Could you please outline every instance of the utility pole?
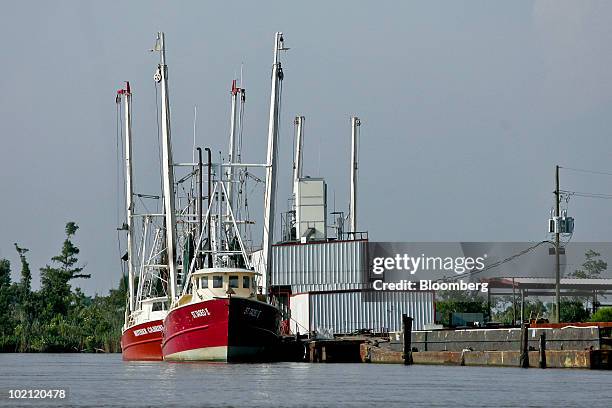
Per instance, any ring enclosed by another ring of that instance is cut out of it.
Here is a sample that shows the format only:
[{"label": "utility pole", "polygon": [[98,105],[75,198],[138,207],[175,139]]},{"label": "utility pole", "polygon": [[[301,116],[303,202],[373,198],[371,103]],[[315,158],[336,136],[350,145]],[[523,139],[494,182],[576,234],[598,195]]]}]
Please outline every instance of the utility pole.
[{"label": "utility pole", "polygon": [[560,234],[559,227],[560,207],[559,166],[556,164],[556,173],[555,204],[555,213],[556,219],[555,226],[555,254],[556,262],[555,285],[555,322],[560,323]]}]

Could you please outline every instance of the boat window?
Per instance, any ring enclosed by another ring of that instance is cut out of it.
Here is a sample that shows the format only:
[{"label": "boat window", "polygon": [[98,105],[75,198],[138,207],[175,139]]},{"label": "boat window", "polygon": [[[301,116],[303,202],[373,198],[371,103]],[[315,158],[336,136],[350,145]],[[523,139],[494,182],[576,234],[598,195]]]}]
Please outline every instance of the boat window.
[{"label": "boat window", "polygon": [[213,278],[213,288],[222,288],[223,286],[223,276],[221,275],[214,275]]},{"label": "boat window", "polygon": [[250,277],[248,276],[243,276],[243,288],[250,288]]},{"label": "boat window", "polygon": [[160,311],[165,310],[164,303],[165,302],[154,302],[152,305],[152,311]]},{"label": "boat window", "polygon": [[205,277],[200,277],[199,282],[199,287],[202,289],[208,288],[208,278],[207,276]]},{"label": "boat window", "polygon": [[232,288],[238,288],[238,281],[239,283],[238,276],[236,275],[230,275],[229,278],[229,287]]}]

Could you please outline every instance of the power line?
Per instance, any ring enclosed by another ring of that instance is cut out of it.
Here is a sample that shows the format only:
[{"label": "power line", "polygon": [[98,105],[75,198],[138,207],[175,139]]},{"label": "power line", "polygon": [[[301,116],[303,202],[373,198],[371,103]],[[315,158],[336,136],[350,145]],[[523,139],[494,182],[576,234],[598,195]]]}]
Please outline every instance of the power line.
[{"label": "power line", "polygon": [[605,175],[612,176],[612,172],[608,172],[593,170],[584,169],[567,167],[559,166],[559,168],[561,168],[565,170],[568,170],[578,172],[588,173],[592,174]]},{"label": "power line", "polygon": [[513,260],[530,252],[534,250],[538,247],[544,244],[551,244],[552,242],[548,240],[543,240],[523,250],[504,259],[500,261],[495,262],[489,265],[482,269],[473,270],[465,274],[458,275],[450,280],[454,280],[473,276],[502,265]]},{"label": "power line", "polygon": [[601,193],[583,192],[564,190],[559,190],[560,193],[565,194],[572,196],[582,197],[589,198],[612,199],[612,194],[606,193]]}]

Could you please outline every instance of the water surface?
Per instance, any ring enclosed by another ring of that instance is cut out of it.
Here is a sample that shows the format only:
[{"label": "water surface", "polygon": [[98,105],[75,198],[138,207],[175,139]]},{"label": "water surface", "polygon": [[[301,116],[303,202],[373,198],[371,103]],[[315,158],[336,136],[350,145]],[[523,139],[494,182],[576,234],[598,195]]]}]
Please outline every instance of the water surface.
[{"label": "water surface", "polygon": [[[145,407],[150,406],[179,407],[315,407],[338,406],[367,407],[544,407],[608,407],[612,406],[612,372],[562,369],[525,369],[513,368],[385,365],[367,364],[319,364],[297,363],[251,364],[136,362],[123,362],[120,355],[88,354],[0,354],[0,407],[21,406]],[[28,401],[7,399],[7,390],[15,388],[68,388],[68,398],[62,401]]]}]

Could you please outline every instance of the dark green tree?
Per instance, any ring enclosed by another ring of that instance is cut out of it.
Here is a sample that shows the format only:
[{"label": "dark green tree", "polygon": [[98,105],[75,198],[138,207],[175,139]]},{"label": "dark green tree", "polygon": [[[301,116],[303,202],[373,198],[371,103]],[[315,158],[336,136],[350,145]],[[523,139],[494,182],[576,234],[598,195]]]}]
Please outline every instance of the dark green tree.
[{"label": "dark green tree", "polygon": [[[517,297],[513,308],[513,300],[512,296],[505,296],[498,299],[497,309],[494,317],[494,321],[505,324],[510,324],[519,323],[521,319],[521,305],[520,298]],[[526,299],[524,305],[523,316],[525,320],[548,318],[548,311],[546,305],[539,299]]]},{"label": "dark green tree", "polygon": [[79,278],[90,278],[91,274],[82,274],[83,267],[77,267],[78,258],[76,257],[80,252],[79,248],[72,243],[71,239],[79,228],[77,224],[73,222],[68,222],[65,228],[66,238],[63,244],[62,250],[60,254],[52,258],[53,261],[60,264],[60,268],[68,278],[68,280]]},{"label": "dark green tree", "polygon": [[10,261],[6,259],[0,259],[0,290],[1,290],[10,286],[11,282],[11,274]]},{"label": "dark green tree", "polygon": [[560,318],[561,322],[583,322],[589,319],[590,315],[589,311],[584,308],[584,302],[580,299],[573,299],[569,300],[562,300],[560,306]]},{"label": "dark green tree", "polygon": [[[574,278],[587,279],[596,279],[600,277],[602,273],[607,270],[607,263],[600,258],[601,254],[589,248],[585,253],[585,260],[581,267],[567,276]],[[590,297],[580,296],[574,296],[567,299],[568,312],[566,314],[561,308],[561,315],[565,314],[567,319],[563,321],[584,321],[589,318],[588,312],[584,306],[588,301]],[[597,291],[594,291],[593,296],[593,309],[595,309],[597,304]],[[585,317],[582,311],[583,309],[587,315]],[[583,306],[579,307],[579,302]],[[564,307],[563,303],[560,307]]]},{"label": "dark green tree", "polygon": [[570,277],[586,279],[592,279],[599,278],[602,272],[607,271],[607,263],[599,258],[602,254],[590,249],[585,252],[585,261],[582,265],[582,268],[575,271],[569,275]]},{"label": "dark green tree", "polygon": [[488,315],[488,307],[487,300],[476,291],[472,292],[466,291],[441,291],[437,293],[438,299],[435,303],[436,309],[436,313],[439,318],[441,323],[448,326],[452,323],[451,318],[452,313],[482,313],[486,319]]},{"label": "dark green tree", "polygon": [[19,255],[21,263],[21,282],[20,282],[22,294],[24,298],[28,296],[31,292],[31,283],[32,277],[28,261],[25,254],[30,250],[28,249],[19,247],[17,243],[13,243]]},{"label": "dark green tree", "polygon": [[16,288],[17,302],[15,306],[14,316],[16,323],[17,343],[17,350],[23,352],[29,350],[29,341],[31,337],[31,333],[32,323],[36,316],[36,303],[34,300],[34,295],[31,290],[31,283],[32,277],[30,268],[26,256],[28,249],[20,247],[16,242],[14,245],[20,258],[21,266],[21,279]]},{"label": "dark green tree", "polygon": [[16,339],[14,335],[14,331],[15,323],[13,315],[13,311],[15,306],[15,285],[11,285],[11,271],[10,262],[6,259],[0,259],[0,352],[9,351],[14,351],[15,347]]},{"label": "dark green tree", "polygon": [[58,266],[54,267],[47,265],[41,269],[41,293],[44,299],[45,304],[44,313],[47,318],[52,318],[58,314],[66,316],[71,302],[71,291],[69,282],[73,279],[82,278],[90,278],[91,275],[82,273],[83,267],[77,265],[78,261],[79,248],[75,246],[71,240],[79,227],[73,222],[67,222],[65,229],[66,237],[59,255],[52,257],[52,262]]}]

